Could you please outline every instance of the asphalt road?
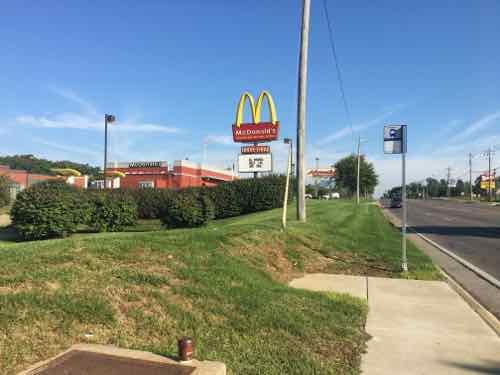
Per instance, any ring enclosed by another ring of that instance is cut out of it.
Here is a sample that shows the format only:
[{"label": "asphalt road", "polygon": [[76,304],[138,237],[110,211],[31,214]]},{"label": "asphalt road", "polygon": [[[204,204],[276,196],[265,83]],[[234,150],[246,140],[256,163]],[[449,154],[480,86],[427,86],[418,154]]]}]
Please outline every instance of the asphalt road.
[{"label": "asphalt road", "polygon": [[[449,250],[500,280],[500,207],[443,200],[408,200],[408,227],[424,235]],[[399,217],[401,209],[396,209]]]},{"label": "asphalt road", "polygon": [[[496,279],[500,281],[500,207],[480,204],[441,200],[409,200],[408,205],[408,227],[421,234],[489,274]],[[442,252],[431,246],[432,251],[425,251],[433,260],[495,316],[500,320],[500,289],[476,274]],[[401,218],[402,209],[390,209],[389,211]]]}]

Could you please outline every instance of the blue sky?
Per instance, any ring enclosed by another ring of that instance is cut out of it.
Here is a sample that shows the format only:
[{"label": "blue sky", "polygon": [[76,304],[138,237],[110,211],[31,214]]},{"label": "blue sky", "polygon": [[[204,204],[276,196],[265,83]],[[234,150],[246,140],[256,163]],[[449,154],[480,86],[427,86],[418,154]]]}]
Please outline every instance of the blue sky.
[{"label": "blue sky", "polygon": [[[297,70],[301,1],[297,0],[129,1],[39,2],[18,1],[3,3],[0,15],[0,135],[3,141],[0,154],[29,153],[53,159],[68,159],[101,165],[103,142],[102,119],[104,111],[115,114],[118,120],[111,130],[110,160],[173,160],[187,157],[198,162],[203,158],[203,143],[207,144],[207,163],[219,166],[231,166],[239,148],[231,142],[231,126],[239,96],[245,89],[256,95],[264,88],[270,91],[276,103],[282,136],[295,136]],[[409,127],[408,180],[415,180],[430,175],[444,178],[446,166],[452,166],[455,178],[465,174],[468,152],[477,153],[500,142],[500,4],[497,0],[459,1],[351,1],[327,0],[356,138],[359,134],[366,140],[363,149],[381,177],[380,191],[399,182],[399,157],[382,155],[382,126],[389,123],[406,123]],[[318,156],[322,165],[329,165],[353,150],[353,139],[343,107],[329,44],[322,0],[312,0],[307,117],[307,160],[311,167]],[[277,170],[283,168],[286,148],[278,142],[273,142]],[[479,156],[474,159],[474,170],[485,169],[486,161]]]}]

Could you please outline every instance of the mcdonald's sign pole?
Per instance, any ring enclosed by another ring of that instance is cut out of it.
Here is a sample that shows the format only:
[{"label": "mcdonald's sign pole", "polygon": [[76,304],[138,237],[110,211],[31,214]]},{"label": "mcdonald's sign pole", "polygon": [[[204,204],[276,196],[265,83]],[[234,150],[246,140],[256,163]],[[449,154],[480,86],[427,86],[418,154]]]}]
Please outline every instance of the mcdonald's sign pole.
[{"label": "mcdonald's sign pole", "polygon": [[297,219],[302,222],[306,222],[305,191],[305,159],[304,155],[305,143],[305,122],[306,100],[307,70],[308,45],[309,35],[310,5],[310,0],[303,0],[302,25],[301,30],[299,62],[298,91],[297,116]]}]

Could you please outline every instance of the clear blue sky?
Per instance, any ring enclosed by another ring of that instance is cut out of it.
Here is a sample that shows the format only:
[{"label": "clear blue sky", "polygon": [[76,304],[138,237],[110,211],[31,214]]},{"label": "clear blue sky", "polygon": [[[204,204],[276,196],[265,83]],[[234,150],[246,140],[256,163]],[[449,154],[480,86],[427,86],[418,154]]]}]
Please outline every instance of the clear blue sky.
[{"label": "clear blue sky", "polygon": [[[283,136],[295,136],[296,88],[301,0],[117,1],[44,2],[26,1],[5,2],[0,13],[0,130],[2,154],[29,153],[53,159],[70,159],[100,165],[102,150],[102,117],[104,112],[114,113],[119,121],[111,130],[110,160],[173,160],[187,157],[201,161],[206,141],[208,162],[220,166],[230,166],[239,149],[230,141],[230,129],[239,95],[246,89],[257,95],[262,89],[268,89],[275,99]],[[388,123],[407,123],[409,127],[409,180],[429,175],[444,176],[444,168],[450,165],[456,178],[465,173],[467,152],[475,153],[500,142],[500,3],[494,0],[470,0],[404,2],[398,1],[349,1],[329,0],[328,4],[356,137],[360,135],[367,141],[362,147],[381,176],[381,190],[399,181],[398,157],[382,155],[382,126]],[[309,166],[317,155],[325,166],[354,150],[352,137],[343,107],[329,44],[322,0],[312,0],[307,118],[307,153]],[[274,141],[277,169],[282,168],[285,148]],[[485,167],[485,161],[479,157],[473,160],[475,171]]]}]

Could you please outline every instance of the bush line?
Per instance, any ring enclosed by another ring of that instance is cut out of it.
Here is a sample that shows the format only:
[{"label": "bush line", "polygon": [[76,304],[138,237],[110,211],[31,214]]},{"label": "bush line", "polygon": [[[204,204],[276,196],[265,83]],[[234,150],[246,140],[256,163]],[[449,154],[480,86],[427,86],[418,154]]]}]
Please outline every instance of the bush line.
[{"label": "bush line", "polygon": [[255,179],[244,179],[220,184],[214,187],[194,187],[177,190],[163,189],[141,189],[137,190],[121,189],[98,191],[87,191],[79,190],[61,181],[50,181],[39,183],[19,193],[11,211],[13,226],[24,240],[34,240],[58,237],[65,237],[77,231],[79,226],[85,225],[95,231],[121,231],[124,227],[136,224],[137,219],[160,219],[165,228],[190,228],[204,225],[213,219],[220,219],[282,207],[285,182],[284,176],[267,176]]}]

